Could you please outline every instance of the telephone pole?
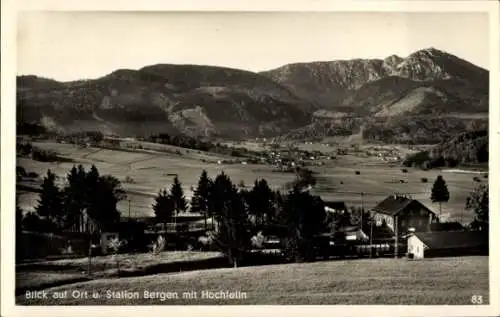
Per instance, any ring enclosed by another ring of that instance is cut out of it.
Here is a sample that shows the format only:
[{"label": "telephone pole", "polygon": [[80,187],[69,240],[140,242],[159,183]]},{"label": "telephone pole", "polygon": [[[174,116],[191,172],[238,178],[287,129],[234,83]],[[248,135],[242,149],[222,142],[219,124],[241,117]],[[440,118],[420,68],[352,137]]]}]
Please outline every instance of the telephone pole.
[{"label": "telephone pole", "polygon": [[398,216],[395,216],[395,248],[394,255],[396,259],[398,256]]},{"label": "telephone pole", "polygon": [[363,224],[364,208],[364,193],[362,192],[360,193],[361,197],[361,202],[362,206],[361,211],[361,229],[363,229]]},{"label": "telephone pole", "polygon": [[370,258],[372,258],[373,242],[373,216],[370,211]]}]

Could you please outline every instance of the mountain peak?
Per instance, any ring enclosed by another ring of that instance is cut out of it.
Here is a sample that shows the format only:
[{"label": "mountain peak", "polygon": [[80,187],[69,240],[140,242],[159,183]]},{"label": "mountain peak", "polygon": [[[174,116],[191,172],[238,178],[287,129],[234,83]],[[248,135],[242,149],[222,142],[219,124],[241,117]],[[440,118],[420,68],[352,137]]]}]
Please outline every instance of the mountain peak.
[{"label": "mountain peak", "polygon": [[429,47],[417,51],[409,55],[408,57],[420,56],[433,57],[438,57],[447,55],[451,56],[451,55],[441,50],[437,49],[433,47]]}]

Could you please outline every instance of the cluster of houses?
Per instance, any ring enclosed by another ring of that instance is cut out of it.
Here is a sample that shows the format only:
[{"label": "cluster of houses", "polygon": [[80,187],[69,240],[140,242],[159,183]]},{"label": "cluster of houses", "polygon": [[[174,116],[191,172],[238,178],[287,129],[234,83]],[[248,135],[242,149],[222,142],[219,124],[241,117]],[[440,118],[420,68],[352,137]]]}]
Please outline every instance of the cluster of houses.
[{"label": "cluster of houses", "polygon": [[[406,195],[390,195],[370,210],[373,220],[369,226],[353,226],[342,228],[346,232],[345,239],[351,241],[357,241],[358,250],[367,249],[374,249],[378,252],[392,253],[396,256],[406,255],[412,259],[420,259],[428,257],[441,256],[488,255],[488,233],[481,231],[469,231],[457,222],[447,222],[441,223],[435,213],[420,202]],[[336,211],[346,210],[345,206],[337,204]]]}]

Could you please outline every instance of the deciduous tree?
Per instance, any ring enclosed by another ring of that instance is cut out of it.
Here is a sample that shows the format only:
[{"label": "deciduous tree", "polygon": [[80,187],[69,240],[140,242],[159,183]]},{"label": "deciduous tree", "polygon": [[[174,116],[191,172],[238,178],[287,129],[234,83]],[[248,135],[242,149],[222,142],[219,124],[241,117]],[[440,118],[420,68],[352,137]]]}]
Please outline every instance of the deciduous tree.
[{"label": "deciduous tree", "polygon": [[473,230],[483,230],[487,231],[489,227],[489,191],[488,187],[484,185],[480,185],[471,192],[467,198],[465,208],[468,210],[474,211],[475,215],[474,219],[470,225]]}]

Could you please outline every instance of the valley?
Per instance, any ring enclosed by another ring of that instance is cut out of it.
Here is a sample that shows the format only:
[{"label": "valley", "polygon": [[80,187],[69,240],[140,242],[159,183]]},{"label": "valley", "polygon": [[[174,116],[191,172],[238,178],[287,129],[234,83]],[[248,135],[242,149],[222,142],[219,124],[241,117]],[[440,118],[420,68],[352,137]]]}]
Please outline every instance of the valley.
[{"label": "valley", "polygon": [[[274,164],[264,163],[250,164],[246,158],[229,156],[154,143],[125,139],[123,148],[115,149],[107,149],[95,147],[85,147],[48,141],[33,142],[33,146],[43,149],[49,149],[68,159],[68,162],[41,162],[25,157],[19,157],[16,163],[28,172],[35,172],[41,177],[36,180],[26,179],[17,184],[35,188],[40,185],[41,179],[49,168],[57,175],[57,182],[62,188],[67,174],[73,165],[82,164],[87,170],[93,163],[104,174],[109,174],[118,178],[127,192],[127,199],[118,202],[118,209],[124,217],[145,217],[153,215],[152,205],[159,189],[171,187],[174,176],[178,176],[182,183],[186,198],[190,199],[196,186],[202,170],[206,170],[211,178],[224,171],[236,185],[242,183],[250,189],[256,179],[265,178],[273,190],[287,191],[290,183],[296,179],[296,173],[285,171]],[[305,162],[306,168],[312,171],[318,182],[310,191],[326,201],[343,201],[349,206],[371,208],[386,197],[394,193],[409,194],[437,212],[437,205],[430,202],[430,190],[433,182],[438,175],[442,175],[446,180],[450,193],[450,201],[443,205],[441,216],[443,220],[458,221],[469,224],[475,214],[464,211],[466,197],[477,185],[474,173],[456,173],[447,169],[422,170],[418,168],[408,168],[408,173],[403,173],[399,161],[408,154],[427,147],[410,148],[403,146],[380,145],[346,146],[322,143],[302,142],[301,144],[293,143],[298,152],[315,153],[316,157]],[[288,153],[290,147],[285,143],[278,147],[259,141],[228,143],[228,144],[263,153]],[[19,206],[26,211],[34,210],[38,199],[38,193],[19,190]],[[487,169],[479,165],[479,170],[482,176],[487,173]],[[130,144],[141,144],[142,149],[130,148]],[[487,179],[480,177],[479,181],[487,183]],[[340,148],[345,154],[337,155]]]}]

